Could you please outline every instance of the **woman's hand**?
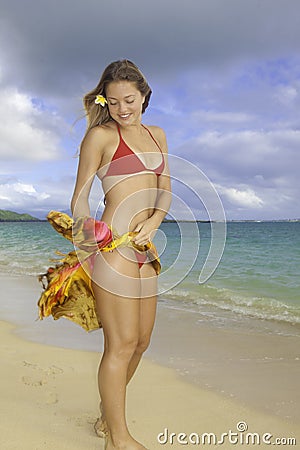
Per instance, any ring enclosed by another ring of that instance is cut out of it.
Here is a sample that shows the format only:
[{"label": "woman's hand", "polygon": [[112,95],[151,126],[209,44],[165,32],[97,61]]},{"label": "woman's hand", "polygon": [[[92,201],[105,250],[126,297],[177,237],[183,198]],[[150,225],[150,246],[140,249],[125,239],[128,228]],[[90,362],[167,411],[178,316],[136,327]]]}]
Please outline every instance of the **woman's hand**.
[{"label": "woman's hand", "polygon": [[138,245],[144,245],[148,243],[153,240],[154,237],[157,230],[157,224],[151,217],[141,222],[137,225],[133,231],[138,233],[134,239],[132,240]]}]

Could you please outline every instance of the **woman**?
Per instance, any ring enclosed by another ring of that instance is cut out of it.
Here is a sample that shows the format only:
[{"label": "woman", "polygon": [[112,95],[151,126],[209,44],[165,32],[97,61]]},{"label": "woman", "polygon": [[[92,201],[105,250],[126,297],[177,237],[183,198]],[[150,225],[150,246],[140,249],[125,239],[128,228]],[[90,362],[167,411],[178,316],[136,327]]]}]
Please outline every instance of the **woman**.
[{"label": "woman", "polygon": [[[71,203],[73,219],[90,215],[88,198],[95,175],[101,180],[105,198],[105,206],[101,219],[120,237],[131,231],[132,245],[147,247],[167,212],[170,204],[170,179],[168,174],[166,138],[162,129],[152,126],[146,127],[141,122],[142,114],[147,108],[151,94],[151,90],[142,74],[135,64],[127,60],[112,62],[104,71],[97,87],[83,97],[88,121],[87,131],[81,145],[77,179]],[[151,258],[151,253],[138,252],[131,245],[118,247],[108,252],[98,251],[93,264],[92,286],[96,302],[96,308],[98,319],[102,324],[104,336],[104,351],[99,368],[99,389],[101,400],[101,416],[94,428],[103,432],[106,436],[106,449],[125,449],[136,450],[146,448],[131,436],[126,424],[125,409],[126,386],[134,374],[144,351],[148,347],[155,319],[157,298],[157,270],[155,270],[155,257]]]}]

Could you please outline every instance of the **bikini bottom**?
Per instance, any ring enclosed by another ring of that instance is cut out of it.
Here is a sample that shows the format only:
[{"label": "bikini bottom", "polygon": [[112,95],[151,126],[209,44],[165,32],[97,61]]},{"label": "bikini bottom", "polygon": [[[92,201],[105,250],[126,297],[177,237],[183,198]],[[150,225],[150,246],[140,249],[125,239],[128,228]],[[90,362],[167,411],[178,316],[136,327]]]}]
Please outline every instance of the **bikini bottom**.
[{"label": "bikini bottom", "polygon": [[146,261],[147,260],[147,256],[146,254],[142,254],[136,251],[135,250],[135,255],[140,269]]},{"label": "bikini bottom", "polygon": [[64,317],[78,324],[87,331],[102,328],[101,321],[97,316],[95,299],[92,287],[92,275],[95,257],[99,252],[109,252],[118,247],[132,247],[135,253],[140,268],[148,258],[151,262],[157,275],[160,273],[161,267],[160,260],[154,244],[150,242],[145,245],[137,245],[133,240],[138,232],[128,232],[120,236],[113,232],[111,228],[104,222],[88,217],[79,217],[75,222],[67,214],[51,210],[47,218],[56,231],[74,244],[77,249],[66,254],[55,252],[63,258],[57,259],[54,267],[49,267],[46,273],[42,274],[38,277],[43,287],[43,291],[38,302],[39,314],[40,319],[52,315],[55,320]]}]

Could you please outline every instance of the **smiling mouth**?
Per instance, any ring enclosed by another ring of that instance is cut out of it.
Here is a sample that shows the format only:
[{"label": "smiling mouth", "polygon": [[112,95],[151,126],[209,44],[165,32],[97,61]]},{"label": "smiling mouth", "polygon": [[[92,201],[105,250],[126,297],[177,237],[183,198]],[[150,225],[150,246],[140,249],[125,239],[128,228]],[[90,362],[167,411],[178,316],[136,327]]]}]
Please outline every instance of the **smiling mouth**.
[{"label": "smiling mouth", "polygon": [[119,116],[123,119],[125,119],[129,117],[130,116],[129,112],[128,114],[120,114]]}]

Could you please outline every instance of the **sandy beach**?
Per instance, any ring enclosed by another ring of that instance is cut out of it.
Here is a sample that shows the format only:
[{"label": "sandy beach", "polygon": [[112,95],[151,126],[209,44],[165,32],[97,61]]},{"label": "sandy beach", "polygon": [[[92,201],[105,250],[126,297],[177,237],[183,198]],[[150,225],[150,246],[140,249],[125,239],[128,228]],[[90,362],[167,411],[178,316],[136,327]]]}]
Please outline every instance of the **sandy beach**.
[{"label": "sandy beach", "polygon": [[[160,307],[152,343],[128,389],[127,408],[130,431],[149,449],[199,447],[212,447],[214,443],[224,449],[254,447],[269,448],[278,437],[286,448],[298,448],[289,438],[300,440],[299,387],[299,338],[286,332],[283,336],[270,332],[263,335],[253,324],[253,329],[218,329],[207,324],[200,326],[192,314]],[[14,315],[8,307],[2,309],[2,321],[0,325],[2,367],[0,445],[4,450],[103,449],[105,443],[94,434],[93,424],[97,416],[98,402],[96,375],[100,354],[95,351],[62,347],[72,341],[72,347],[80,348],[79,340],[87,338],[88,345],[101,347],[101,332],[86,334],[74,325],[63,320],[55,322],[51,319],[41,322],[35,322],[38,286],[33,278],[4,278],[6,304],[15,303]],[[28,317],[19,315],[24,309],[24,301],[27,306]],[[33,342],[44,339],[43,343]]]}]

